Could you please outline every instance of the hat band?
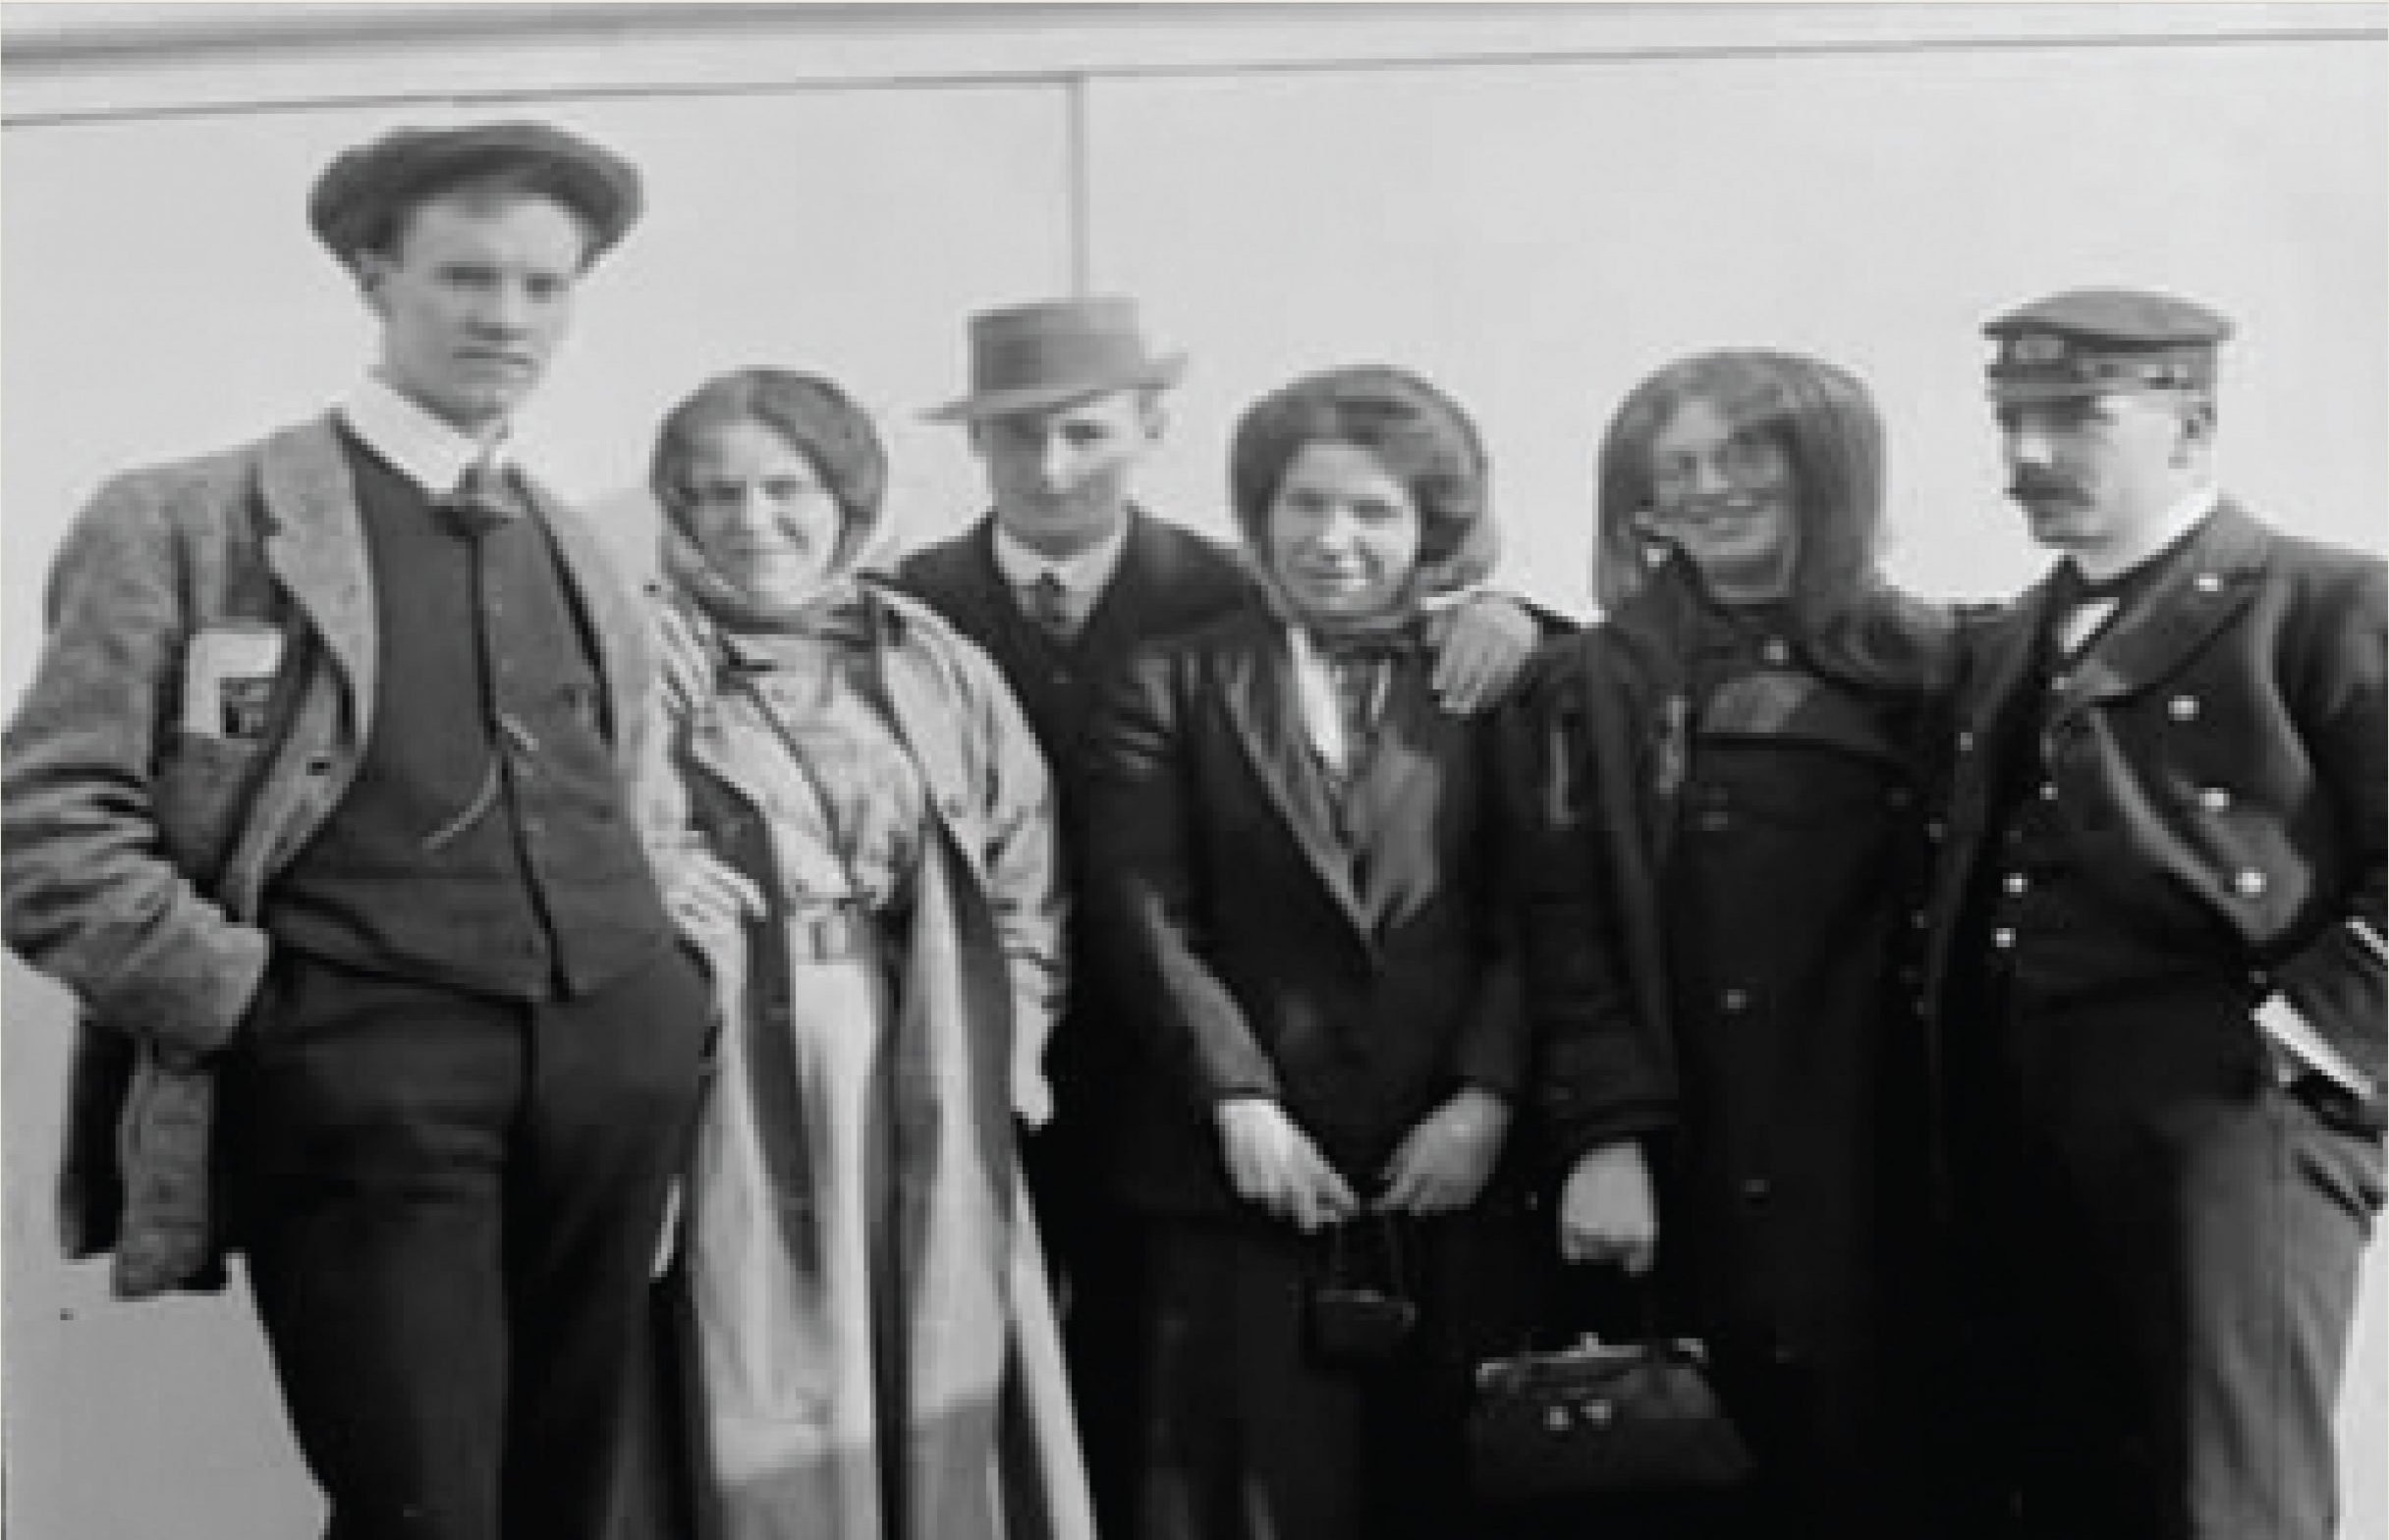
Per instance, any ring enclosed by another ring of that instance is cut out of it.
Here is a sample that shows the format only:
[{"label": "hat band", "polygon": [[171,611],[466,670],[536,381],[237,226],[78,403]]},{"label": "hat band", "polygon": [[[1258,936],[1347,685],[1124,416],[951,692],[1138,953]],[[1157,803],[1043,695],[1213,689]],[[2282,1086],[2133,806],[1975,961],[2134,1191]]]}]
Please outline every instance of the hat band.
[{"label": "hat band", "polygon": [[1137,378],[1154,365],[1135,340],[1100,334],[1062,335],[1050,334],[999,340],[985,339],[974,352],[972,389],[978,394],[1022,389],[1063,387],[1082,381],[1097,385]]}]

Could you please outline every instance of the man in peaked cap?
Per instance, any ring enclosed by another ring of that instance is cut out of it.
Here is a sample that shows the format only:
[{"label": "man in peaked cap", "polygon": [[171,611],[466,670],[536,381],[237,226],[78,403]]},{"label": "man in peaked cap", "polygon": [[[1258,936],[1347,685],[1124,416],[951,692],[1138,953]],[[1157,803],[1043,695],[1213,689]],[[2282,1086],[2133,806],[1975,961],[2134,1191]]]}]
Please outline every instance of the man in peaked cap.
[{"label": "man in peaked cap", "polygon": [[[964,531],[908,556],[895,578],[991,655],[1016,694],[1057,778],[1066,843],[1074,851],[1081,742],[1106,671],[1148,642],[1182,634],[1266,600],[1243,560],[1229,548],[1149,514],[1135,503],[1135,477],[1167,429],[1164,394],[1183,374],[1185,356],[1150,350],[1135,300],[1101,296],[1033,302],[990,310],[970,320],[971,391],[927,415],[965,427],[988,476],[992,508]],[[1119,1009],[1087,966],[1074,950],[1071,1005],[1052,1041],[1055,1119],[1027,1144],[1028,1178],[1067,1296],[1066,1343],[1102,1532],[1127,1532],[1135,1431],[1133,1394],[1121,1378],[1134,1358],[1136,1246],[1126,1212],[1105,1185],[1109,1142],[1103,1127],[1120,1075],[1132,1072],[1120,1052]],[[1456,709],[1472,709],[1501,695],[1535,641],[1536,622],[1509,597],[1481,593],[1457,605],[1439,641],[1438,688]]]},{"label": "man in peaked cap", "polygon": [[74,523],[51,574],[44,654],[6,739],[4,917],[9,945],[77,992],[82,1008],[65,1209],[76,1254],[111,1249],[120,1294],[221,1285],[221,1249],[239,1246],[301,1451],[324,1491],[336,1540],[585,1540],[601,1532],[655,1246],[699,1084],[709,1020],[707,990],[661,901],[631,778],[642,759],[649,660],[641,620],[582,522],[513,465],[508,426],[562,338],[580,281],[639,213],[638,175],[609,151],[545,124],[401,131],[337,157],[316,183],[306,214],[379,321],[379,358],[331,412],[228,452],[113,478]]},{"label": "man in peaked cap", "polygon": [[2333,1414],[2363,1245],[2382,1192],[2386,634],[2382,562],[2276,532],[2218,489],[2213,464],[2218,356],[2231,326],[2205,307],[2160,294],[2100,290],[2058,294],[1991,321],[1988,378],[2015,498],[2056,569],[1970,634],[1926,980],[1946,1096],[1956,1240],[1980,1365],[1997,1460],[1986,1507],[2027,1535],[2179,1540],[2323,1540],[2334,1523]]}]

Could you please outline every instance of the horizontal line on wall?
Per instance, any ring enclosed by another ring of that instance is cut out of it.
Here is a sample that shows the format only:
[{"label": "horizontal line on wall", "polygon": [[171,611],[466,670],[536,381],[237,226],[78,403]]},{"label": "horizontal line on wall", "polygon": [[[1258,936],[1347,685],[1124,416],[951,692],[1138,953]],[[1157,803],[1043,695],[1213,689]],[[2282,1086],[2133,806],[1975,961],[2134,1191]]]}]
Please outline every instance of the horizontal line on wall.
[{"label": "horizontal line on wall", "polygon": [[[261,91],[203,100],[176,100],[162,91],[147,100],[49,106],[26,104],[28,90],[44,82],[17,75],[16,43],[10,43],[8,96],[0,99],[0,126],[35,127],[428,105],[472,106],[566,100],[612,101],[753,97],[778,93],[1020,87],[1062,88],[1108,81],[1221,79],[1545,65],[2109,49],[2380,42],[2389,38],[2389,25],[2349,25],[2215,30],[2118,29],[2098,33],[2012,31],[1974,35],[1838,36],[1806,41],[1622,43],[1548,47],[1460,43],[1433,51],[1205,59],[1179,63],[1157,58],[1083,65],[992,65],[978,68],[782,69],[734,79],[687,77],[658,80],[591,79],[565,72],[542,83],[466,84],[431,82],[396,90],[339,89]],[[553,29],[528,34],[500,23],[504,46],[546,47],[557,41]],[[379,42],[454,44],[466,39],[449,31],[384,36]],[[494,7],[503,12],[585,11],[590,7]],[[692,11],[778,11],[784,8],[699,5]],[[1028,8],[1056,12],[1146,10],[1140,7]],[[2299,8],[2343,16],[2354,8],[2318,5]],[[1281,12],[1286,8],[1222,6],[1217,10]],[[679,7],[635,6],[624,10],[678,12]],[[1367,11],[1442,9],[1366,6]],[[1671,6],[1622,9],[1746,9]],[[434,6],[420,9],[463,12],[477,8]],[[958,8],[922,5],[922,11],[948,12]],[[2127,7],[2097,7],[2112,18]],[[1861,7],[1898,13],[1912,7]],[[684,26],[671,41],[686,41]],[[874,7],[828,7],[842,12]]]}]

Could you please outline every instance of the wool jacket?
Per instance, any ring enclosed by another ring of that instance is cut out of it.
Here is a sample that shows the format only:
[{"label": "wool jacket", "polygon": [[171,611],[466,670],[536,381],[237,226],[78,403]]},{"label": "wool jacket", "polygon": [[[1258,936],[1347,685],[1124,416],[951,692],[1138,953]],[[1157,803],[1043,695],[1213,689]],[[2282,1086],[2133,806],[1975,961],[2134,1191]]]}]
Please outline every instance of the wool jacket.
[{"label": "wool jacket", "polygon": [[[2359,1118],[2376,1129],[2383,1125],[2386,1017],[2382,960],[2389,814],[2389,714],[2383,710],[2389,664],[2389,589],[2382,561],[2277,533],[2228,498],[2193,535],[2181,562],[2114,621],[2063,674],[2039,749],[2085,874],[2103,885],[2113,909],[2144,936],[2208,960],[2220,944],[2255,987],[2275,991],[2367,1082],[2356,1099]],[[1946,833],[1931,909],[1924,991],[1947,1028],[1964,1003],[1946,999],[1976,869],[1994,856],[1998,727],[2039,684],[2034,662],[2052,594],[2047,579],[1971,627],[1957,711]]]},{"label": "wool jacket", "polygon": [[[328,414],[229,452],[127,473],[108,482],[75,521],[53,564],[45,601],[48,636],[32,682],[7,731],[0,782],[6,849],[0,918],[11,948],[75,992],[81,1006],[60,1193],[61,1239],[72,1257],[115,1250],[114,1286],[128,1297],[220,1283],[221,1231],[209,1179],[215,1056],[235,1042],[267,962],[268,939],[256,921],[265,887],[341,802],[370,733],[377,668],[375,592],[350,472]],[[652,664],[642,619],[584,524],[553,496],[530,487],[532,509],[548,527],[594,642],[610,739],[627,786],[649,786],[664,770],[644,728]],[[642,811],[642,836],[662,827]]]}]

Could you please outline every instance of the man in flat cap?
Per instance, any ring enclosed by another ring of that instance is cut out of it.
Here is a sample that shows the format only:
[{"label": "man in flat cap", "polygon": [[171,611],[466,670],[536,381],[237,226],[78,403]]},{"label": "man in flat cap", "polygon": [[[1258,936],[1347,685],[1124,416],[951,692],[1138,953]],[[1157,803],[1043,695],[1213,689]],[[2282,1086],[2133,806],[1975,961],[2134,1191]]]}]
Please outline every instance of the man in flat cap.
[{"label": "man in flat cap", "polygon": [[[1144,643],[1184,633],[1265,601],[1261,587],[1232,549],[1149,514],[1134,502],[1135,476],[1166,431],[1164,394],[1183,374],[1184,355],[1151,353],[1133,299],[1101,297],[1033,302],[983,312],[970,321],[971,393],[928,413],[966,427],[986,473],[993,507],[966,530],[909,556],[896,578],[990,654],[1019,699],[1056,775],[1067,844],[1073,851],[1082,739],[1105,674]],[[1067,1289],[1066,1342],[1102,1529],[1125,1531],[1124,1479],[1137,1453],[1123,1442],[1135,1426],[1119,1376],[1136,1355],[1128,1335],[1136,1249],[1126,1214],[1104,1186],[1108,1143],[1101,1128],[1120,1074],[1131,1072],[1120,1052],[1119,1009],[1088,966],[1072,967],[1072,1003],[1054,1037],[1049,1061],[1057,1113],[1024,1154],[1051,1252]],[[1537,622],[1506,595],[1478,594],[1463,601],[1440,625],[1437,688],[1454,709],[1472,710],[1501,695],[1537,638]]]},{"label": "man in flat cap", "polygon": [[580,280],[640,211],[637,175],[605,149],[541,124],[399,132],[338,157],[316,183],[307,215],[379,322],[379,358],[332,412],[233,451],[113,478],[74,523],[50,577],[46,648],[5,742],[6,940],[82,1002],[66,1209],[77,1253],[114,1249],[116,1289],[130,1296],[221,1284],[221,1250],[239,1246],[302,1453],[324,1491],[336,1540],[584,1540],[599,1532],[653,1251],[701,1077],[708,994],[660,901],[631,776],[641,761],[650,661],[639,617],[581,522],[510,464],[508,425],[564,334]]},{"label": "man in flat cap", "polygon": [[2059,294],[1990,322],[1989,382],[2015,499],[2058,564],[2046,578],[1973,627],[1955,724],[1954,771],[1926,978],[1943,1084],[1960,1255],[1997,1459],[1989,1532],[2147,1540],[2322,1540],[2334,1522],[2333,1414],[2363,1245],[2382,1193],[2386,635],[2383,563],[2276,532],[2217,489],[2216,358],[2230,325],[2203,307],[2162,295],[2102,290]]}]

